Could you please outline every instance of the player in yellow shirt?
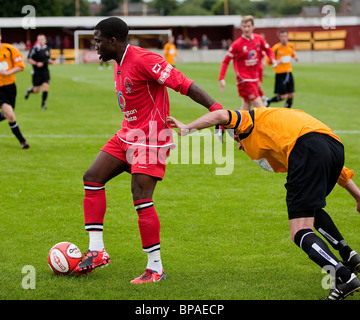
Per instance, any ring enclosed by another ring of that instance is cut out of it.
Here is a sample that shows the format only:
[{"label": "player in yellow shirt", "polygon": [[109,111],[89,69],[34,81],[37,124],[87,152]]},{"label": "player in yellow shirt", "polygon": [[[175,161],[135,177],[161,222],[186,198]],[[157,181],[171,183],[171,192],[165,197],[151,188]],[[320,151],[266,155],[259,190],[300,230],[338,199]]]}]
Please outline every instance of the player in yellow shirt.
[{"label": "player in yellow shirt", "polygon": [[[287,193],[286,198],[291,238],[309,257],[313,261],[321,267],[331,266],[336,274],[336,281],[335,288],[331,290],[327,299],[334,300],[342,299],[356,291],[360,290],[360,281],[355,275],[360,269],[360,256],[347,244],[330,217],[323,209],[326,205],[326,198],[337,183],[348,191],[356,199],[357,210],[360,214],[360,191],[352,179],[354,172],[344,167],[344,148],[340,140],[329,127],[301,110],[278,108],[267,108],[263,107],[252,110],[219,110],[205,115],[186,126],[171,116],[166,120],[174,127],[180,129],[179,135],[186,135],[194,129],[198,130],[219,124],[232,131],[240,149],[245,151],[248,156],[263,169],[274,172],[288,172],[286,185]],[[338,251],[344,262],[339,261],[322,239],[313,232],[313,228],[317,229],[334,248]]]},{"label": "player in yellow shirt", "polygon": [[275,91],[276,96],[267,100],[267,107],[273,102],[278,102],[286,99],[285,107],[290,108],[293,102],[295,89],[294,80],[292,72],[292,59],[298,62],[298,58],[295,50],[293,44],[288,42],[288,30],[283,29],[278,32],[278,37],[280,42],[275,44],[272,48],[274,54],[277,61],[277,65],[274,69],[275,73]]},{"label": "player in yellow shirt", "polygon": [[29,145],[24,138],[16,121],[15,113],[14,112],[16,96],[15,73],[23,71],[25,68],[22,55],[17,48],[10,44],[2,43],[2,37],[0,31],[0,111],[0,121],[7,119],[11,130],[19,141],[23,149],[28,149]]},{"label": "player in yellow shirt", "polygon": [[174,67],[175,67],[175,58],[178,54],[177,49],[175,44],[175,40],[174,36],[170,36],[168,39],[168,42],[165,44],[164,49],[164,57],[167,62]]}]

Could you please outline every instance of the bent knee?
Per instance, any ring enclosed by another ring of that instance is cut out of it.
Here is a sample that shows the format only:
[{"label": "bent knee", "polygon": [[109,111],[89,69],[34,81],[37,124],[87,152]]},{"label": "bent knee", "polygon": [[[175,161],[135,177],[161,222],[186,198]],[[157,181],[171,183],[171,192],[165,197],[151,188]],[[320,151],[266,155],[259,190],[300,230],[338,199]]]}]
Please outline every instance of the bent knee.
[{"label": "bent knee", "polygon": [[96,173],[92,171],[94,170],[88,169],[83,175],[83,181],[92,182],[99,182],[95,180],[97,180]]}]

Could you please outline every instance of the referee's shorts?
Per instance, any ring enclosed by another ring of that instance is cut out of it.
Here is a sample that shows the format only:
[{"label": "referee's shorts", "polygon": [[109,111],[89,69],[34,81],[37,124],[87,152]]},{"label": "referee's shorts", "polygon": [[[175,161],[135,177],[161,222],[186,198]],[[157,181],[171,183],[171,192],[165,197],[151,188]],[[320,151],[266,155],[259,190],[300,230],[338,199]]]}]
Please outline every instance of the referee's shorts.
[{"label": "referee's shorts", "polygon": [[332,190],[337,182],[344,165],[344,148],[341,142],[325,134],[313,132],[304,135],[299,138],[290,154],[288,164],[288,173],[286,186],[287,192],[286,199],[289,219],[308,217],[314,217],[315,210],[326,207],[326,197]]},{"label": "referee's shorts", "polygon": [[33,86],[40,86],[44,83],[49,83],[50,81],[50,74],[48,69],[44,69],[46,70],[33,71],[32,76],[32,82]]}]

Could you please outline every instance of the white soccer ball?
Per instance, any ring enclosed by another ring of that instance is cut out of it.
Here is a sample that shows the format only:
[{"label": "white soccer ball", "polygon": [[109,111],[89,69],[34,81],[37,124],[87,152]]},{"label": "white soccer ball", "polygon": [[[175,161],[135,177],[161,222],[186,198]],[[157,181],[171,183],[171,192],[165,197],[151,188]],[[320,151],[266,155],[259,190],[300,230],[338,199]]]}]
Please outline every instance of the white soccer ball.
[{"label": "white soccer ball", "polygon": [[48,257],[48,263],[53,272],[58,275],[66,275],[70,274],[81,260],[82,254],[79,248],[75,244],[68,242],[60,242],[52,247],[49,252]]}]

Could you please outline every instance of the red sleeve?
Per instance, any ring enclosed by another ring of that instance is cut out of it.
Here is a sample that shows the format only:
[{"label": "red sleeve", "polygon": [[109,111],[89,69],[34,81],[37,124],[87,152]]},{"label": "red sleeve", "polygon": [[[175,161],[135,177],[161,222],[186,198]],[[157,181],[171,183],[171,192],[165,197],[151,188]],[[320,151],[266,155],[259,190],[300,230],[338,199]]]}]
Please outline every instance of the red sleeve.
[{"label": "red sleeve", "polygon": [[187,95],[188,90],[190,86],[194,81],[188,78],[182,73],[176,69],[172,66],[160,56],[156,54],[151,54],[144,57],[143,62],[140,66],[142,74],[151,80],[158,82],[160,84],[170,88],[177,92],[179,92],[184,95]]},{"label": "red sleeve", "polygon": [[262,48],[265,52],[267,56],[271,61],[272,62],[274,62],[276,59],[274,54],[269,44],[262,38],[261,39],[262,41],[261,42]]},{"label": "red sleeve", "polygon": [[219,79],[218,79],[219,81],[224,79],[227,71],[228,66],[230,62],[233,58],[234,56],[232,52],[233,51],[233,47],[231,45],[222,63],[220,70]]}]

